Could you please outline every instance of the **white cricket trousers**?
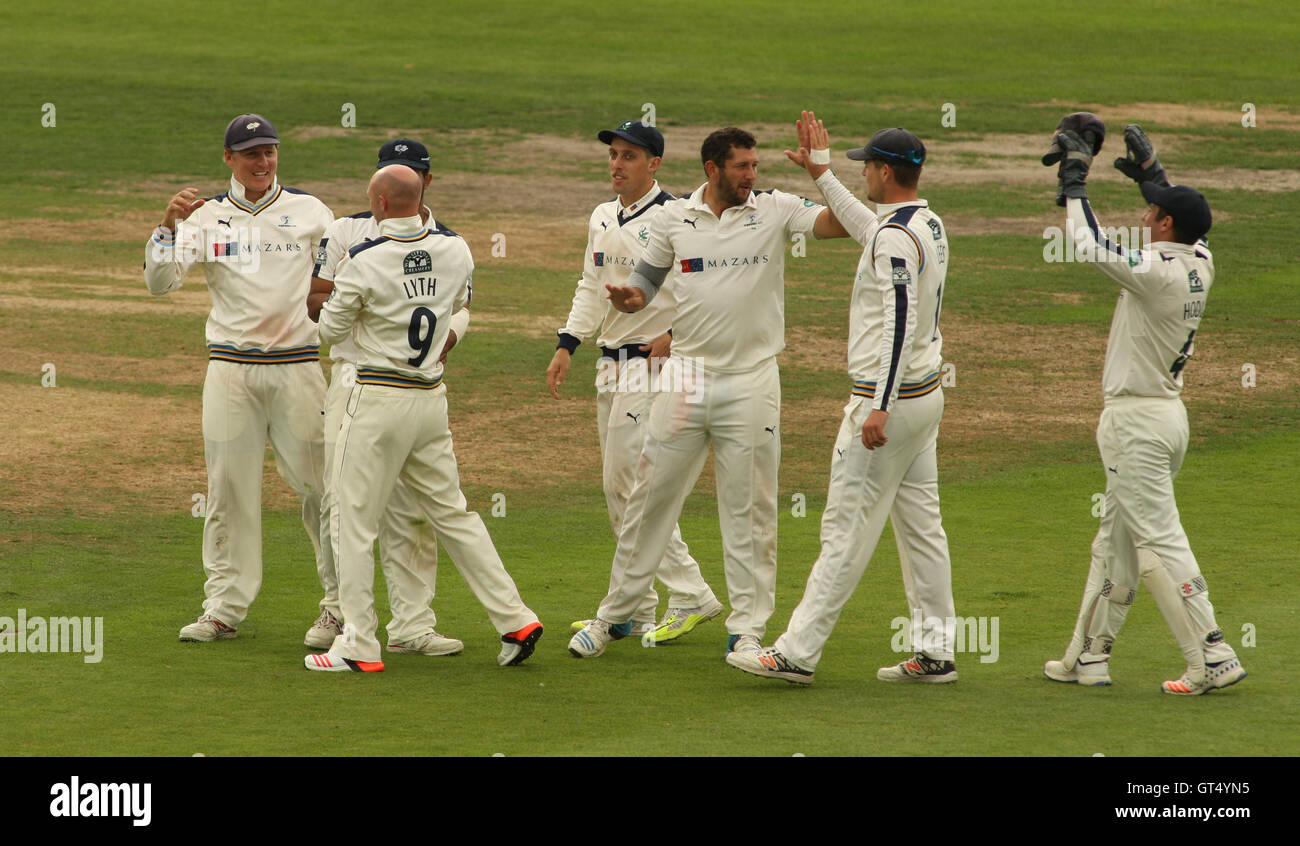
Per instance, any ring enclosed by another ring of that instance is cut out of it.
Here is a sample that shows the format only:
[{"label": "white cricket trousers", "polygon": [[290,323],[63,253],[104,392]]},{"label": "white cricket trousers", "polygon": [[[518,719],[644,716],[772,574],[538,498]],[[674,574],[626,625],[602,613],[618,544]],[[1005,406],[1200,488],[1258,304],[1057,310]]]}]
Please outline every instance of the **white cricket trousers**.
[{"label": "white cricket trousers", "polygon": [[[627,502],[634,485],[656,392],[651,389],[651,370],[648,359],[636,357],[619,361],[605,356],[600,361],[596,382],[598,434],[603,461],[603,484],[611,526],[617,538]],[[655,574],[669,590],[669,607],[687,609],[712,607],[717,600],[682,538],[679,527],[674,524],[666,552]],[[632,619],[638,623],[655,622],[658,598],[652,582]],[[610,587],[611,593],[619,586],[612,572]]]},{"label": "white cricket trousers", "polygon": [[269,438],[279,474],[301,498],[303,523],[310,538],[321,583],[327,587],[333,577],[333,565],[320,546],[320,503],[323,491],[324,448],[322,443],[325,382],[319,363],[247,364],[210,360],[203,388],[203,430],[208,478],[208,489],[203,537],[203,561],[206,574],[204,612],[233,627],[244,620],[262,582],[262,484],[266,445]]},{"label": "white cricket trousers", "polygon": [[802,600],[793,613],[787,630],[774,646],[793,663],[809,671],[815,668],[840,614],[855,589],[874,552],[887,519],[892,519],[911,619],[913,649],[935,660],[953,660],[954,628],[947,622],[955,618],[949,551],[939,506],[936,442],[944,404],[941,388],[922,396],[896,400],[885,427],[886,445],[867,451],[860,438],[873,400],[855,395],[847,406],[834,448],[827,502],[821,525],[821,552],[811,571]]},{"label": "white cricket trousers", "polygon": [[[1139,550],[1156,555],[1183,598],[1195,634],[1200,638],[1206,662],[1215,663],[1232,658],[1236,654],[1223,638],[1208,596],[1208,589],[1181,523],[1172,485],[1185,456],[1190,437],[1185,407],[1180,399],[1136,397],[1108,398],[1099,423],[1096,438],[1107,481],[1102,518],[1092,550],[1091,582],[1109,578],[1113,583],[1132,588],[1140,584]],[[1107,624],[1099,631],[1102,638],[1113,642],[1128,608],[1108,607]]]},{"label": "white cricket trousers", "polygon": [[775,357],[747,372],[725,373],[706,370],[674,356],[661,375],[662,387],[674,387],[679,379],[681,390],[663,390],[655,396],[635,484],[628,498],[611,571],[611,590],[599,607],[598,618],[617,624],[634,619],[664,557],[683,506],[704,465],[711,444],[714,454],[719,516],[724,552],[724,569],[732,611],[727,620],[728,634],[751,634],[761,638],[774,607],[777,542],[777,480],[780,457],[780,382]]},{"label": "white cricket trousers", "polygon": [[[392,620],[387,625],[388,642],[407,642],[436,628],[436,616],[431,606],[435,593],[437,566],[437,538],[432,526],[425,518],[416,497],[399,477],[383,512],[378,533],[380,562],[385,576]],[[330,516],[336,497],[333,485],[333,463],[334,449],[343,420],[350,390],[355,385],[356,369],[352,362],[335,360],[326,400],[324,441],[325,445],[325,495],[322,500],[322,544],[333,563]],[[337,571],[320,606],[341,620],[345,619],[339,605]]]},{"label": "white cricket trousers", "polygon": [[336,505],[331,515],[331,531],[339,573],[339,594],[345,629],[328,651],[333,655],[366,662],[380,661],[380,645],[376,638],[377,618],[374,603],[374,544],[389,496],[399,477],[406,484],[476,598],[483,604],[496,630],[505,635],[539,620],[525,605],[497,553],[481,517],[469,510],[461,490],[448,424],[446,390],[442,384],[431,390],[356,384],[349,393],[335,449],[334,466]]}]

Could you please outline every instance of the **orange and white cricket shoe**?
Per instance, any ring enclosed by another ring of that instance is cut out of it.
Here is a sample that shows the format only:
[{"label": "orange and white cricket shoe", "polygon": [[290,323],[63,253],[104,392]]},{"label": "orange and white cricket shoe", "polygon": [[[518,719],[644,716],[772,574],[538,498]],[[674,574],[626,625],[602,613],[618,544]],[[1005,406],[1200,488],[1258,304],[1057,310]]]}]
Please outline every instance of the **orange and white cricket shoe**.
[{"label": "orange and white cricket shoe", "polygon": [[368,673],[381,672],[385,669],[383,662],[364,662],[332,655],[328,653],[312,653],[304,657],[304,665],[309,670],[331,672],[364,672]]},{"label": "orange and white cricket shoe", "polygon": [[1203,678],[1198,682],[1191,681],[1186,673],[1177,680],[1162,682],[1162,692],[1177,695],[1200,695],[1210,690],[1225,688],[1245,678],[1247,674],[1237,657],[1206,666]]},{"label": "orange and white cricket shoe", "polygon": [[780,679],[791,683],[808,685],[813,682],[814,671],[804,669],[792,663],[773,646],[761,649],[733,651],[727,654],[725,660],[731,666],[757,676]]}]

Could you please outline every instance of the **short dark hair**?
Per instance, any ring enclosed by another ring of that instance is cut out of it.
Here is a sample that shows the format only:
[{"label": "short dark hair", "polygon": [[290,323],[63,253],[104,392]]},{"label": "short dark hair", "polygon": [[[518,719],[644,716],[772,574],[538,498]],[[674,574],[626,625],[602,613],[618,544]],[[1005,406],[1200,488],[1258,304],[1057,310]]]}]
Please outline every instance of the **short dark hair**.
[{"label": "short dark hair", "polygon": [[702,163],[706,164],[711,161],[721,168],[725,166],[726,160],[730,157],[732,148],[752,149],[757,145],[756,139],[751,133],[733,126],[713,131],[704,141],[701,148],[701,155]]},{"label": "short dark hair", "polygon": [[1168,217],[1173,223],[1171,234],[1175,242],[1190,245],[1195,245],[1198,239],[1190,239],[1185,236],[1171,216],[1165,209],[1157,205],[1156,221],[1158,222]]},{"label": "short dark hair", "polygon": [[890,162],[880,162],[887,165],[891,168],[894,180],[902,189],[916,189],[923,166],[904,162]]}]

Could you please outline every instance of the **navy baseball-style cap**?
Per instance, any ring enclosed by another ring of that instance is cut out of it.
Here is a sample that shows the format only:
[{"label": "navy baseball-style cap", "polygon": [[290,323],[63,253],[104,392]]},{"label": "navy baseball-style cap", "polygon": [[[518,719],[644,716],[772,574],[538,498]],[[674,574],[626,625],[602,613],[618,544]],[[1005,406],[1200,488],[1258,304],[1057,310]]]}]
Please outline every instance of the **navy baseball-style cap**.
[{"label": "navy baseball-style cap", "polygon": [[603,130],[598,133],[598,140],[609,145],[616,136],[636,145],[646,148],[652,152],[654,156],[662,157],[664,150],[664,139],[661,133],[654,127],[639,121],[626,121],[616,129],[610,130]]},{"label": "navy baseball-style cap", "polygon": [[430,158],[427,148],[420,142],[405,138],[399,138],[386,143],[379,148],[377,170],[390,165],[401,164],[421,172],[428,172],[430,168]]},{"label": "navy baseball-style cap", "polygon": [[252,147],[264,145],[276,145],[280,143],[275,128],[270,122],[259,115],[250,113],[240,115],[232,120],[226,129],[224,146],[233,151],[241,151]]},{"label": "navy baseball-style cap", "polygon": [[1175,224],[1182,235],[1194,241],[1204,236],[1211,229],[1212,219],[1209,203],[1201,193],[1187,186],[1178,185],[1170,186],[1161,186],[1153,182],[1144,182],[1140,184],[1141,193],[1147,202],[1157,205],[1173,218]]},{"label": "navy baseball-style cap", "polygon": [[877,131],[863,147],[851,150],[846,153],[849,159],[857,161],[877,161],[887,164],[910,164],[920,166],[925,161],[926,153],[924,145],[916,135],[902,128],[891,128]]}]

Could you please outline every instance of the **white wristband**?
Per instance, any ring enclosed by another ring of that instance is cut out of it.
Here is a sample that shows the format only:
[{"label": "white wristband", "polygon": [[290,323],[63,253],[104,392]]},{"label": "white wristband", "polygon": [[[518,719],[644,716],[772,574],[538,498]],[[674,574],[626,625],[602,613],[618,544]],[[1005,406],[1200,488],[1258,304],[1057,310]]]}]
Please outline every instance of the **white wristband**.
[{"label": "white wristband", "polygon": [[811,149],[809,158],[811,163],[818,165],[829,165],[831,161],[829,149]]}]

